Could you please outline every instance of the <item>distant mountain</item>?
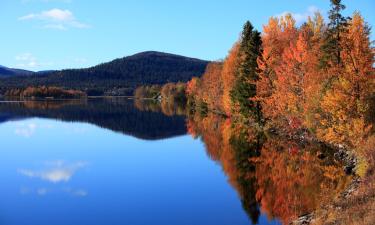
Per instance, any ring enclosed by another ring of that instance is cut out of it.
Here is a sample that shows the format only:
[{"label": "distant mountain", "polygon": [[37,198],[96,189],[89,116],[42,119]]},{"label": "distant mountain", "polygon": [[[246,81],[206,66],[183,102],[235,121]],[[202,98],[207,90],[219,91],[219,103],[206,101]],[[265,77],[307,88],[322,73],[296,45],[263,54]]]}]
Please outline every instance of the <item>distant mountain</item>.
[{"label": "distant mountain", "polygon": [[1,66],[0,64],[0,77],[4,77],[19,76],[23,76],[32,75],[34,72],[26,70],[18,69],[9,68],[4,66]]},{"label": "distant mountain", "polygon": [[107,91],[113,88],[125,88],[132,90],[139,85],[152,84],[163,84],[169,82],[176,82],[180,81],[185,82],[189,80],[194,76],[200,76],[204,73],[206,66],[209,62],[207,61],[172,54],[153,51],[147,51],[130,56],[118,59],[92,67],[83,69],[71,69],[34,74],[26,77],[14,77],[3,79],[0,85],[0,90],[6,88],[44,85],[51,86],[51,85],[74,89]]}]

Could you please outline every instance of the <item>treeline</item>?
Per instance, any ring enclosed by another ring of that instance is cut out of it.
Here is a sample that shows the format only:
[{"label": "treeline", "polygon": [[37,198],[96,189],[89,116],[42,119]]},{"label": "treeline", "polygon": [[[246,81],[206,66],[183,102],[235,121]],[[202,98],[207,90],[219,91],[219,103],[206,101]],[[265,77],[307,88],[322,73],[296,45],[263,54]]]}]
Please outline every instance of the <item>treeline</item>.
[{"label": "treeline", "polygon": [[173,103],[185,103],[186,101],[186,84],[181,82],[177,82],[179,83],[168,83],[162,86],[161,85],[141,86],[137,88],[134,92],[134,97],[137,99],[159,99]]},{"label": "treeline", "polygon": [[235,122],[242,124],[251,124],[268,129],[272,128],[287,133],[305,132],[310,131],[319,139],[332,144],[353,148],[357,148],[373,131],[371,123],[375,114],[373,105],[375,93],[374,70],[374,49],[370,40],[370,28],[359,13],[355,12],[352,17],[345,17],[341,14],[345,7],[340,0],[331,0],[331,9],[329,13],[329,22],[325,23],[322,15],[318,12],[300,27],[296,27],[296,22],[292,15],[288,14],[279,18],[272,17],[263,28],[263,33],[258,32],[248,21],[244,26],[241,37],[235,44],[224,61],[209,64],[202,78],[194,78],[188,82],[186,90],[189,105],[199,110],[203,108],[223,112]]},{"label": "treeline", "polygon": [[58,98],[62,99],[75,98],[83,98],[87,97],[86,93],[76,90],[67,90],[62,88],[56,87],[50,87],[42,86],[40,87],[28,87],[25,89],[11,89],[6,91],[5,94],[6,97],[28,98]]},{"label": "treeline", "polygon": [[[259,215],[259,208],[272,218],[278,217],[287,225],[299,216],[310,212],[322,203],[321,196],[313,194],[305,195],[301,187],[320,187],[323,192],[326,184],[341,194],[347,180],[342,183],[335,180],[343,176],[342,168],[330,166],[322,162],[327,153],[311,152],[306,149],[310,140],[321,142],[330,147],[326,151],[336,156],[354,156],[355,160],[345,167],[361,177],[359,187],[351,194],[334,202],[335,207],[314,212],[314,221],[318,224],[336,223],[341,224],[375,224],[371,208],[374,204],[375,182],[374,176],[375,166],[375,89],[374,56],[375,50],[370,39],[370,27],[357,11],[350,17],[345,17],[341,14],[345,7],[340,0],[331,0],[331,9],[329,13],[329,22],[325,22],[322,15],[318,12],[305,23],[298,27],[294,18],[289,14],[279,18],[271,17],[260,34],[248,21],[244,26],[240,39],[236,42],[224,61],[209,64],[201,78],[194,78],[187,83],[186,91],[189,107],[198,112],[214,111],[224,113],[228,118],[222,123],[217,123],[209,112],[204,119],[197,113],[191,115],[187,126],[189,133],[196,137],[202,137],[212,158],[220,160],[231,182],[238,188],[244,207],[255,224]],[[260,133],[271,138],[262,141]],[[284,142],[281,147],[277,140]],[[328,196],[333,193],[328,189]],[[255,204],[260,200],[260,206]]]}]

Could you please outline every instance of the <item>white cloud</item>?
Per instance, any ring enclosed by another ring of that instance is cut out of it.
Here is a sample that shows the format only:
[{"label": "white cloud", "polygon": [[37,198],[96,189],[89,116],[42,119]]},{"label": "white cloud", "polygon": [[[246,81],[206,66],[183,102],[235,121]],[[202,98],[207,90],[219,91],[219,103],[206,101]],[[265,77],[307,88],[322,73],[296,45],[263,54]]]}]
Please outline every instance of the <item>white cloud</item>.
[{"label": "white cloud", "polygon": [[68,30],[67,29],[63,24],[47,24],[43,26],[43,28],[48,29],[64,30]]},{"label": "white cloud", "polygon": [[22,67],[31,68],[36,67],[40,65],[35,57],[30,53],[23,53],[19,55],[15,57],[15,58],[18,63],[17,62],[17,67]]},{"label": "white cloud", "polygon": [[[53,67],[54,69],[57,67],[63,68],[68,67],[80,66],[80,67],[87,64],[88,62],[87,58],[81,57],[72,57],[69,59],[60,60],[52,61],[43,61],[39,59],[40,58],[35,56],[31,53],[29,53],[25,52],[27,53],[22,53],[18,55],[14,58],[16,61],[13,67],[17,68],[33,70],[43,69],[40,67]],[[51,25],[45,25],[46,27],[44,28],[51,28],[55,29],[66,30],[66,27],[58,25],[54,25],[50,24]]]},{"label": "white cloud", "polygon": [[29,123],[31,124],[20,124],[15,130],[15,134],[24,137],[29,138],[34,135],[35,131],[36,131],[37,125],[33,123]]},{"label": "white cloud", "polygon": [[78,170],[86,166],[88,164],[84,162],[79,162],[68,164],[63,161],[52,161],[50,162],[46,162],[45,164],[48,168],[41,170],[19,169],[18,172],[19,173],[27,177],[32,178],[37,178],[54,183],[64,182],[68,182]]},{"label": "white cloud", "polygon": [[68,10],[64,10],[56,8],[50,10],[39,12],[41,13],[32,13],[18,18],[18,20],[23,21],[33,20],[37,20],[42,22],[42,28],[49,29],[63,30],[67,30],[69,28],[76,28],[81,29],[88,28],[91,26],[90,25],[80,22],[76,19],[72,12]]},{"label": "white cloud", "polygon": [[34,13],[23,16],[18,19],[21,20],[25,20],[38,19],[43,20],[62,21],[70,21],[74,20],[74,18],[73,14],[68,10],[55,9],[57,8],[46,11],[44,11],[38,14],[34,14]]},{"label": "white cloud", "polygon": [[305,12],[301,13],[294,13],[286,11],[275,16],[278,17],[284,16],[288,13],[290,13],[296,21],[297,26],[298,25],[302,25],[305,21],[306,22],[309,16],[312,17],[314,16],[314,13],[320,11],[316,6],[309,6]]},{"label": "white cloud", "polygon": [[30,53],[23,53],[16,56],[15,57],[16,62],[17,62],[15,66],[16,67],[18,68],[31,69],[42,66],[52,66],[55,64],[52,62],[40,62],[37,57]]}]

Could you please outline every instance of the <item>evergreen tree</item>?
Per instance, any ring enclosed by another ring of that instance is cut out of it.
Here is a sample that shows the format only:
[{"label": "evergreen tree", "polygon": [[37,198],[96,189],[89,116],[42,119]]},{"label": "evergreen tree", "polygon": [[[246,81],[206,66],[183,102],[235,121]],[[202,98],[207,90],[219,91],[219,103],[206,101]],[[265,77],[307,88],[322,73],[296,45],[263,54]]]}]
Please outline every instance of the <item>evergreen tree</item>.
[{"label": "evergreen tree", "polygon": [[323,67],[329,66],[329,64],[339,66],[342,64],[341,55],[342,50],[341,41],[343,35],[346,31],[347,27],[347,22],[348,18],[344,17],[340,12],[345,9],[345,5],[341,4],[341,0],[331,0],[331,9],[329,12],[329,16],[330,22],[329,22],[324,43],[322,46],[323,56],[322,54],[321,65]]},{"label": "evergreen tree", "polygon": [[254,29],[251,23],[247,21],[244,26],[241,38],[239,55],[240,59],[240,64],[236,74],[236,79],[235,84],[231,92],[231,99],[239,113],[244,116],[247,117],[253,114],[259,118],[259,114],[260,110],[257,103],[253,102],[251,98],[256,96],[256,87],[255,82],[259,79],[258,74],[258,68],[257,59],[261,52],[261,39],[260,32]]}]

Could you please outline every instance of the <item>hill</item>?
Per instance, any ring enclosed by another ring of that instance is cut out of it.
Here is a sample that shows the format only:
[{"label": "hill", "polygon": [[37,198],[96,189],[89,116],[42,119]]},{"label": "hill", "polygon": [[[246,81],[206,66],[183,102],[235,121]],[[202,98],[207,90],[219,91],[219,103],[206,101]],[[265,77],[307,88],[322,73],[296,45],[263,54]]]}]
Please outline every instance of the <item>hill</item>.
[{"label": "hill", "polygon": [[3,66],[0,65],[0,77],[4,77],[21,76],[26,76],[31,75],[35,72],[20,69],[16,69],[10,68]]},{"label": "hill", "polygon": [[79,89],[94,94],[101,94],[116,89],[122,89],[130,93],[138,86],[142,85],[157,84],[164,84],[170,82],[176,82],[180,81],[185,82],[189,80],[194,76],[201,76],[204,72],[208,61],[166,53],[151,51],[140,53],[130,56],[114,60],[110,62],[97,65],[93,67],[81,69],[69,69],[65,70],[40,73],[36,73],[28,76],[14,77],[3,78],[0,84],[0,92],[10,88],[20,88],[30,86],[39,86],[43,85],[50,86],[57,86],[72,89]]}]

